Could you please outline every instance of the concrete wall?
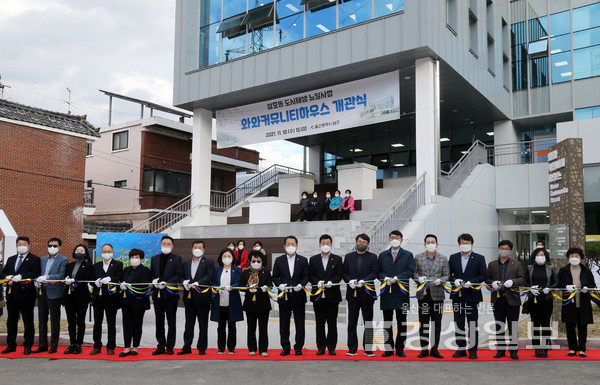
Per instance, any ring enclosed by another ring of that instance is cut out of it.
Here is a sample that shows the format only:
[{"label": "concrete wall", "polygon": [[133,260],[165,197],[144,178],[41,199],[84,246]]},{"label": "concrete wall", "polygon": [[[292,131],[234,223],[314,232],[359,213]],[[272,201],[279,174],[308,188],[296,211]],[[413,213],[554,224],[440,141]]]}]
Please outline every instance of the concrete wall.
[{"label": "concrete wall", "polygon": [[548,163],[537,163],[539,164],[511,165],[501,166],[495,167],[496,172],[495,185],[495,192],[496,200],[495,204],[498,209],[511,208],[524,208],[549,207]]},{"label": "concrete wall", "polygon": [[[568,138],[583,138],[583,162],[585,165],[590,164],[600,163],[600,153],[597,148],[600,141],[600,118],[592,119],[566,122],[557,124],[557,143]],[[595,88],[597,94],[598,88]]]}]

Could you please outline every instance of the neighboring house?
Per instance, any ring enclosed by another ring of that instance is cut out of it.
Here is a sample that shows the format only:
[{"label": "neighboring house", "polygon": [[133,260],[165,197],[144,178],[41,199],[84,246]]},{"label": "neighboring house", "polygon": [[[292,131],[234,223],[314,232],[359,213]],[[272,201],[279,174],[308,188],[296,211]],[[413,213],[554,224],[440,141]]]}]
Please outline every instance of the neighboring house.
[{"label": "neighboring house", "polygon": [[18,235],[30,236],[32,242],[31,250],[34,254],[43,255],[47,253],[47,241],[52,237],[60,237],[63,242],[63,254],[69,255],[73,247],[80,242],[83,226],[86,150],[99,136],[97,129],[86,120],[86,116],[78,116],[40,109],[0,99],[0,207],[5,213]]}]

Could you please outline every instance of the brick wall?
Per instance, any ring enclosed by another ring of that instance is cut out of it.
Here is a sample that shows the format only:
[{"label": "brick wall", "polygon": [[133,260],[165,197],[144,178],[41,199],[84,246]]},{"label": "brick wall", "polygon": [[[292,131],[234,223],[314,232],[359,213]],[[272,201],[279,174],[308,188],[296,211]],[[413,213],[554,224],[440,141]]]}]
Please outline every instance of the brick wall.
[{"label": "brick wall", "polygon": [[[40,256],[47,254],[47,240],[52,237],[60,237],[63,242],[62,254],[69,256],[76,244],[81,242],[83,222],[83,201],[84,183],[80,182],[84,180],[85,174],[86,139],[4,122],[0,121],[0,196],[0,208],[4,210],[18,235],[28,235],[31,239],[31,252]],[[25,172],[8,171],[3,168],[20,170]],[[43,175],[55,176],[61,179],[48,177]]]}]

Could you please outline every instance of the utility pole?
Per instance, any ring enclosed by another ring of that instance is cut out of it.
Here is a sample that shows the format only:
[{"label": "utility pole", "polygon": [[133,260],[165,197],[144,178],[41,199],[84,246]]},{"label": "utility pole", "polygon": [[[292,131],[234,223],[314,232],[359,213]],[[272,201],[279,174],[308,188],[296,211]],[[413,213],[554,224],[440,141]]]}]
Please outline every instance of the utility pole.
[{"label": "utility pole", "polygon": [[4,89],[7,88],[11,88],[10,86],[6,85],[4,85],[1,81],[1,74],[0,76],[0,98],[3,99],[4,99]]},{"label": "utility pole", "polygon": [[71,114],[71,92],[72,92],[67,86],[66,89],[68,92],[68,101],[64,101],[68,104],[68,114]]}]

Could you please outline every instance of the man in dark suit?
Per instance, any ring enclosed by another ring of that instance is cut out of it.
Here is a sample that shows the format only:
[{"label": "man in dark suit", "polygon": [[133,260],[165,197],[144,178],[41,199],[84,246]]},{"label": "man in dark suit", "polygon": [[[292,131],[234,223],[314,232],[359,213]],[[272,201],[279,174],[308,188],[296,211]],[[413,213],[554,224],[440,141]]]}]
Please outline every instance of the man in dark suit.
[{"label": "man in dark suit", "polygon": [[[36,279],[36,287],[40,289],[38,299],[39,339],[38,349],[33,353],[39,353],[48,351],[51,354],[57,352],[60,330],[61,306],[63,301],[64,287],[63,283],[57,283],[47,286],[43,283],[48,280],[64,280],[66,268],[69,259],[58,252],[63,242],[58,238],[53,238],[48,241],[48,255],[41,258],[41,271],[42,275]],[[48,349],[47,327],[48,319],[50,315],[51,329],[51,334],[50,349]]]},{"label": "man in dark suit", "polygon": [[368,234],[360,234],[356,236],[355,251],[345,255],[343,266],[344,276],[344,280],[349,286],[346,293],[346,299],[348,303],[348,324],[347,328],[348,342],[348,350],[347,355],[354,356],[357,354],[358,346],[357,325],[360,313],[362,313],[363,321],[365,327],[363,335],[363,348],[367,356],[373,357],[373,330],[371,324],[373,320],[373,305],[376,298],[367,291],[364,287],[364,282],[372,283],[379,275],[379,266],[376,254],[367,252],[370,240]]},{"label": "man in dark suit", "polygon": [[6,299],[8,315],[7,322],[7,347],[1,352],[4,354],[16,351],[16,339],[18,331],[18,324],[19,316],[22,317],[24,324],[24,354],[29,356],[34,340],[35,333],[34,320],[34,310],[36,295],[36,290],[32,281],[21,282],[25,280],[33,280],[41,274],[40,261],[39,257],[29,253],[30,238],[20,235],[17,239],[17,254],[8,259],[0,274],[0,279],[10,279]]},{"label": "man in dark suit", "polygon": [[291,235],[285,238],[284,243],[286,253],[280,256],[275,260],[272,273],[272,280],[274,285],[279,287],[280,291],[286,290],[286,293],[278,298],[279,307],[280,329],[280,336],[282,348],[280,355],[285,356],[289,355],[291,348],[289,339],[290,337],[290,321],[293,312],[296,332],[294,350],[296,356],[301,355],[305,340],[305,313],[306,295],[302,288],[309,282],[310,275],[308,261],[305,257],[296,254],[297,246],[298,242],[296,237]]},{"label": "man in dark suit", "polygon": [[[155,333],[157,341],[157,349],[151,354],[156,355],[165,354],[172,355],[176,339],[176,315],[178,303],[180,297],[179,290],[171,290],[166,288],[166,284],[176,284],[181,282],[182,270],[182,257],[172,253],[174,245],[174,240],[169,236],[163,236],[161,240],[161,253],[152,257],[151,262],[151,269],[154,287],[152,295],[155,314],[155,322],[156,328]],[[168,332],[165,339],[165,318],[166,316],[168,327]]]},{"label": "man in dark suit", "polygon": [[[461,234],[458,238],[458,243],[461,251],[451,255],[449,259],[450,279],[454,281],[455,286],[463,285],[460,290],[451,294],[453,305],[453,312],[456,329],[456,341],[458,349],[453,355],[454,358],[459,358],[467,356],[467,348],[469,359],[477,359],[478,333],[478,305],[483,299],[481,291],[471,288],[471,284],[480,283],[484,282],[487,278],[487,271],[485,257],[472,251],[474,240],[470,234]],[[467,346],[467,340],[465,320],[469,323],[469,337]]]},{"label": "man in dark suit", "polygon": [[113,259],[114,253],[113,245],[108,244],[104,244],[101,249],[102,261],[98,262],[93,265],[95,283],[93,284],[92,300],[94,319],[93,337],[94,343],[94,347],[90,354],[95,355],[101,353],[102,343],[102,326],[104,315],[106,315],[108,334],[108,340],[106,345],[107,355],[114,355],[114,350],[116,346],[116,315],[121,303],[121,299],[119,285],[115,286],[109,287],[108,283],[119,283],[122,281],[123,267],[122,263]]},{"label": "man in dark suit", "polygon": [[[336,348],[338,336],[337,329],[337,321],[339,304],[341,301],[341,293],[339,285],[333,286],[342,280],[343,274],[343,265],[341,257],[331,253],[332,243],[332,238],[327,234],[323,234],[319,239],[319,245],[321,253],[311,257],[309,262],[310,280],[312,288],[310,292],[315,293],[319,288],[323,288],[320,296],[311,296],[310,299],[313,303],[316,321],[316,341],[318,350],[316,355],[324,355],[326,347],[330,355],[336,355]],[[325,332],[325,324],[327,324],[328,333]]]},{"label": "man in dark suit", "polygon": [[214,265],[213,261],[204,257],[205,244],[204,241],[198,240],[193,243],[192,250],[193,258],[183,263],[183,285],[185,290],[183,300],[185,307],[185,316],[186,318],[184,336],[184,345],[178,355],[190,354],[194,335],[195,322],[197,318],[199,327],[199,335],[197,344],[197,348],[200,355],[205,355],[208,343],[208,325],[210,306],[212,299],[212,294],[209,288],[205,293],[197,292],[206,290],[213,280],[214,269]]},{"label": "man in dark suit", "polygon": [[[384,324],[387,330],[386,350],[381,356],[386,357],[393,356],[395,347],[397,357],[405,357],[404,348],[406,340],[407,327],[406,318],[409,310],[410,302],[410,297],[408,292],[404,292],[396,283],[398,280],[407,285],[409,285],[409,279],[413,277],[414,271],[414,258],[412,253],[406,250],[401,248],[403,237],[402,233],[396,229],[389,233],[389,239],[391,248],[383,251],[379,255],[378,260],[380,268],[379,279],[387,283],[387,288],[384,289],[380,299],[380,305],[383,312]],[[393,330],[392,326],[395,312],[398,330],[396,340],[394,345]]]},{"label": "man in dark suit", "polygon": [[[521,304],[520,296],[515,296],[511,291],[512,287],[524,286],[526,283],[524,275],[524,270],[521,263],[510,258],[512,252],[513,244],[510,240],[501,240],[498,245],[498,259],[489,263],[488,268],[488,275],[486,283],[497,289],[502,285],[504,287],[491,294],[491,299],[495,321],[497,352],[493,358],[503,358],[507,349],[509,350],[510,357],[515,360],[519,359],[518,354],[518,325],[519,311]],[[505,325],[509,329],[510,341],[506,341],[505,334]]]}]

